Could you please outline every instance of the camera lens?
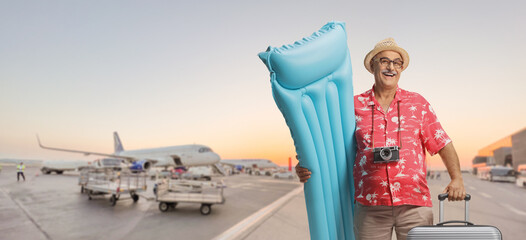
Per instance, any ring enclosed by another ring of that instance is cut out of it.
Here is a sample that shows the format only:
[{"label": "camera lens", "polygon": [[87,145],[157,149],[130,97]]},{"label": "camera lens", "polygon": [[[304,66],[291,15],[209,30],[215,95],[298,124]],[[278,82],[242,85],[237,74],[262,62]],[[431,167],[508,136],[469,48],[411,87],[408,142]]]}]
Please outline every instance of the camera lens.
[{"label": "camera lens", "polygon": [[380,156],[383,160],[387,160],[386,161],[391,159],[392,155],[392,153],[390,149],[386,147],[387,148],[383,148],[380,152]]}]

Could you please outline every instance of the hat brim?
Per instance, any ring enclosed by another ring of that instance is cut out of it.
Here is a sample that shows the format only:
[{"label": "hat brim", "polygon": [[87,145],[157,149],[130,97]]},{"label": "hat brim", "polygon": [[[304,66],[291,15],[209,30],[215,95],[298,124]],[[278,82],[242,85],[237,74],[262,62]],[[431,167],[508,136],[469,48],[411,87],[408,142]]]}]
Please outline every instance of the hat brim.
[{"label": "hat brim", "polygon": [[401,55],[403,62],[403,66],[402,71],[406,69],[408,67],[409,61],[409,56],[407,52],[402,48],[395,46],[383,46],[375,48],[368,53],[365,58],[364,61],[365,68],[371,73],[373,73],[373,71],[371,67],[371,62],[372,58],[382,51],[386,51],[388,50],[397,52]]}]

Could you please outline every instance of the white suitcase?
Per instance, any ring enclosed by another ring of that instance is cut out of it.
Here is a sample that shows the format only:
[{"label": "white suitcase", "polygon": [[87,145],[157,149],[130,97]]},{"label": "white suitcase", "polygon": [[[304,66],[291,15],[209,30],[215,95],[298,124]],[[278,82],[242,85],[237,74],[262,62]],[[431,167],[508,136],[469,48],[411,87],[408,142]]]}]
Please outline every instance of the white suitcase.
[{"label": "white suitcase", "polygon": [[[499,229],[493,226],[485,225],[476,225],[470,222],[469,221],[469,201],[471,197],[468,193],[465,198],[465,220],[449,221],[444,222],[443,219],[444,214],[443,209],[443,202],[448,197],[448,193],[439,195],[439,224],[428,226],[420,226],[412,228],[408,233],[407,240],[426,240],[437,239],[443,240],[456,239],[460,240],[464,239],[481,240],[502,240],[502,235]],[[454,225],[448,225],[450,224],[456,224]]]}]

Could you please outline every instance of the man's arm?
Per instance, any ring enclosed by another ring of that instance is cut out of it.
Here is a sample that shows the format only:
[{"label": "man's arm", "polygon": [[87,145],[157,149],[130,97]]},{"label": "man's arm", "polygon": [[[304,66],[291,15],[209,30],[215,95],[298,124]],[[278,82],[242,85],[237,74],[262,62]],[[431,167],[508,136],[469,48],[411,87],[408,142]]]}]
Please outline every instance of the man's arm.
[{"label": "man's arm", "polygon": [[450,142],[438,152],[442,159],[448,171],[451,180],[448,186],[444,189],[443,193],[449,193],[448,199],[451,201],[459,201],[464,200],[466,194],[464,186],[463,179],[461,173],[459,159],[455,149],[452,143]]}]

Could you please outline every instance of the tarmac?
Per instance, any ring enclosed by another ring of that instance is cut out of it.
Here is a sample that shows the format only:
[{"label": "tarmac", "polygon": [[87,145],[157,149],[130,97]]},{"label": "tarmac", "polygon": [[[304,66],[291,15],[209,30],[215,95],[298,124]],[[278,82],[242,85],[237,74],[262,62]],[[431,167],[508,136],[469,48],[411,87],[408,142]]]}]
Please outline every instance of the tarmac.
[{"label": "tarmac", "polygon": [[285,203],[279,208],[265,221],[258,226],[243,239],[247,240],[280,239],[286,239],[290,240],[297,239],[310,239],[308,220],[303,189],[302,185],[300,191],[296,193]]},{"label": "tarmac", "polygon": [[[245,236],[238,238],[224,238],[227,239],[260,240],[275,239],[300,240],[310,239],[310,235],[304,195],[303,186],[301,186],[301,191],[297,192],[291,197],[280,207],[276,211],[269,214],[268,218],[261,222],[257,223],[258,225],[251,231],[246,233]],[[391,239],[396,239],[395,233]]]},{"label": "tarmac", "polygon": [[216,240],[242,239],[246,240],[273,239],[308,239],[310,238],[305,201],[303,190],[303,184],[266,207],[253,214],[229,229],[222,234],[213,239]]},{"label": "tarmac", "polygon": [[[470,221],[478,225],[488,225],[497,226],[507,239],[523,239],[526,233],[526,229],[519,227],[524,220],[523,216],[526,216],[526,209],[522,199],[526,194],[525,189],[516,188],[515,184],[503,183],[490,183],[482,181],[471,175],[465,173],[464,180],[467,192],[472,194],[472,198],[470,212]],[[296,189],[291,191],[293,194],[272,211],[267,213],[268,216],[259,218],[259,221],[253,223],[254,227],[250,228],[246,228],[244,233],[240,234],[236,237],[214,239],[240,239],[249,240],[272,239],[285,239],[289,240],[310,239],[308,220],[303,189],[303,184]],[[445,202],[445,220],[464,220],[464,201],[454,202]],[[428,179],[430,191],[432,196],[436,196],[443,191],[444,187],[450,182],[446,172],[442,174],[446,176],[441,179]],[[434,223],[438,223],[438,209],[439,203],[437,197],[433,197],[433,203]],[[504,220],[509,218],[510,222],[504,223]],[[394,233],[392,239],[396,239]],[[498,197],[503,199],[496,200]],[[496,216],[502,214],[503,216]]]},{"label": "tarmac", "polygon": [[[235,239],[257,240],[262,239],[310,239],[310,235],[303,186],[297,179],[281,181],[259,177],[236,176],[225,178],[230,182],[227,203],[215,209],[215,213],[205,218],[195,213],[197,208],[192,205],[178,207],[176,211],[161,214],[155,206],[155,202],[142,200],[135,204],[123,202],[114,207],[109,206],[106,200],[94,200],[89,203],[84,195],[70,193],[79,191],[75,176],[35,176],[36,169],[28,168],[27,181],[21,189],[13,188],[18,184],[12,175],[5,175],[4,172],[14,167],[7,167],[2,171],[0,185],[0,228],[4,230],[0,235],[7,239],[24,236],[28,239],[96,239],[106,235],[93,235],[93,238],[85,238],[96,231],[113,233],[117,239],[140,239],[146,236],[159,239],[167,239],[178,234],[184,236],[193,236],[192,239]],[[526,234],[525,222],[526,210],[524,203],[526,196],[526,190],[511,183],[492,182],[482,181],[471,175],[464,174],[464,182],[467,190],[472,196],[470,207],[470,220],[476,224],[497,226],[502,232],[506,239],[522,239]],[[464,216],[464,202],[447,202],[445,220],[462,220]],[[428,179],[432,196],[437,196],[449,182],[446,172],[441,179]],[[433,197],[434,223],[438,222],[438,199]],[[78,227],[79,220],[89,226],[96,226],[97,230]],[[114,225],[111,220],[129,219]],[[57,229],[51,225],[62,227]],[[46,190],[39,187],[46,186]]]}]

